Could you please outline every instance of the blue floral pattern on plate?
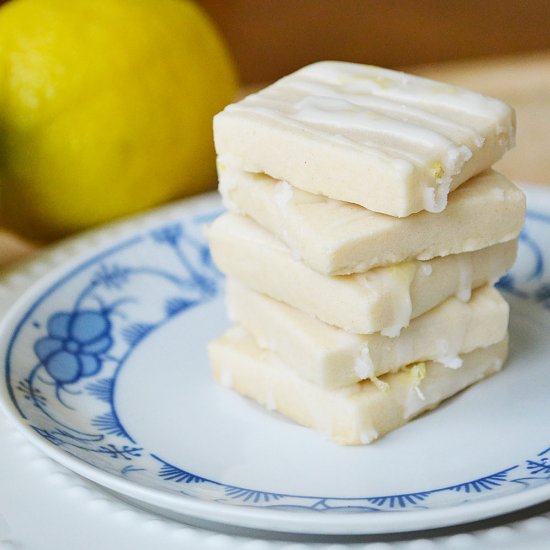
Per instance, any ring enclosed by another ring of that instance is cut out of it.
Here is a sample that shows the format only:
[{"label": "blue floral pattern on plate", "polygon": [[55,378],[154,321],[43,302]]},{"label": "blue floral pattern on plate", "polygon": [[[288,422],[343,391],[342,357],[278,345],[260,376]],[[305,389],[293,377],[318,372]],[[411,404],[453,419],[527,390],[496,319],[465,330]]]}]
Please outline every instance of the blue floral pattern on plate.
[{"label": "blue floral pattern on plate", "polygon": [[[204,500],[282,510],[306,510],[318,512],[381,512],[437,508],[550,483],[550,438],[531,456],[504,469],[451,486],[431,487],[413,493],[363,496],[359,498],[316,496],[267,492],[250,487],[231,486],[214,479],[208,479],[169,462],[130,435],[117,411],[114,397],[117,380],[129,357],[141,342],[174,318],[210,301],[221,292],[222,277],[212,262],[203,234],[204,225],[220,213],[211,207],[202,212],[183,215],[180,219],[145,231],[80,262],[53,281],[48,289],[39,294],[25,313],[21,315],[9,340],[4,359],[6,390],[20,416],[39,437],[68,454],[108,473],[143,485]],[[550,216],[532,210],[520,239],[521,264],[500,282],[501,289],[523,301],[550,310],[550,247],[539,237],[550,229]],[[146,290],[155,285],[154,296]]]}]

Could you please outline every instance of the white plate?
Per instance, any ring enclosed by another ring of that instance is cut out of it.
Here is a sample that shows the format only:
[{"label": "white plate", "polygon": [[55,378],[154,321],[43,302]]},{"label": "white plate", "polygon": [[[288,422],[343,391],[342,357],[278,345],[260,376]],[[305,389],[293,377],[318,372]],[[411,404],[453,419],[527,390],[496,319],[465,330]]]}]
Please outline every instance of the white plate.
[{"label": "white plate", "polygon": [[385,533],[432,528],[480,520],[550,499],[550,379],[548,372],[550,313],[550,247],[550,194],[530,189],[530,209],[516,266],[503,285],[512,306],[511,356],[506,369],[369,447],[343,448],[258,407],[210,381],[205,345],[227,326],[222,300],[221,278],[211,262],[201,228],[219,212],[217,197],[205,197],[121,227],[43,278],[16,302],[0,328],[0,355],[5,373],[0,393],[3,408],[42,450],[70,469],[114,491],[175,516],[189,517],[252,528],[315,534]]}]

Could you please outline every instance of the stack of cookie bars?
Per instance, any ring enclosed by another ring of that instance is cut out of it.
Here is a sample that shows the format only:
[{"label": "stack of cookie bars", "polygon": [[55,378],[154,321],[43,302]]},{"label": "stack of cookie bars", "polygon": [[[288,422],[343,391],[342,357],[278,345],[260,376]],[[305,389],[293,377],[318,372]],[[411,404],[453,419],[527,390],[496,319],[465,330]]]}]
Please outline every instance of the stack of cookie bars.
[{"label": "stack of cookie bars", "polygon": [[305,426],[313,428],[341,444],[365,444],[398,427],[466,387],[500,370],[507,355],[508,305],[492,285],[513,265],[525,208],[524,195],[512,182],[490,168],[514,143],[515,125],[513,109],[500,101],[456,87],[386,69],[340,62],[321,62],[306,67],[227,108],[213,120],[220,188],[228,212],[215,220],[208,233],[213,258],[227,277],[227,305],[234,327],[209,345],[211,365],[216,380]]}]

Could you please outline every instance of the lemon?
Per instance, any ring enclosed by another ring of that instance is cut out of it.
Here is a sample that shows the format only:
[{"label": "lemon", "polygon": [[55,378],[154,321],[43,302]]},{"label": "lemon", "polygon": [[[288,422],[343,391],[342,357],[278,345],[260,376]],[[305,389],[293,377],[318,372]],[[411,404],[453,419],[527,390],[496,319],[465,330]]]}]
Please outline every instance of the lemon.
[{"label": "lemon", "polygon": [[215,28],[197,5],[185,0],[13,0],[0,8],[0,225],[35,239],[51,239],[175,198],[204,190],[214,183],[215,168],[211,121],[214,114],[233,99],[236,89],[236,76],[230,57]]}]

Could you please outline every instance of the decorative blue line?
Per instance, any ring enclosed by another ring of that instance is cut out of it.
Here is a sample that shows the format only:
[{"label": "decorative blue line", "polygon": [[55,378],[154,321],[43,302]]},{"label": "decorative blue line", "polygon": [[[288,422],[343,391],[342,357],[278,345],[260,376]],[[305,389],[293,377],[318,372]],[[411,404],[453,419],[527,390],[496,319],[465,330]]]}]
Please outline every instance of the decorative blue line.
[{"label": "decorative blue line", "polygon": [[520,235],[520,241],[527,245],[535,256],[535,267],[530,275],[528,280],[539,278],[543,274],[544,266],[544,262],[541,250],[535,241],[524,231]]},{"label": "decorative blue line", "polygon": [[113,378],[105,378],[97,380],[97,381],[86,386],[86,390],[92,395],[98,399],[106,403],[110,404],[113,398],[114,382]]},{"label": "decorative blue line", "polygon": [[150,456],[162,464],[158,476],[165,480],[179,483],[183,482],[188,484],[191,483],[205,483],[203,482],[216,483],[207,479],[188,472],[172,465],[160,458],[156,455],[151,453]]},{"label": "decorative blue line", "polygon": [[526,212],[526,218],[544,222],[550,224],[550,215],[529,209]]},{"label": "decorative blue line", "polygon": [[502,485],[504,482],[508,481],[507,477],[509,472],[517,469],[520,465],[516,465],[491,475],[468,482],[441,489],[441,491],[450,490],[458,492],[473,493],[473,492],[478,493],[491,490]]}]

